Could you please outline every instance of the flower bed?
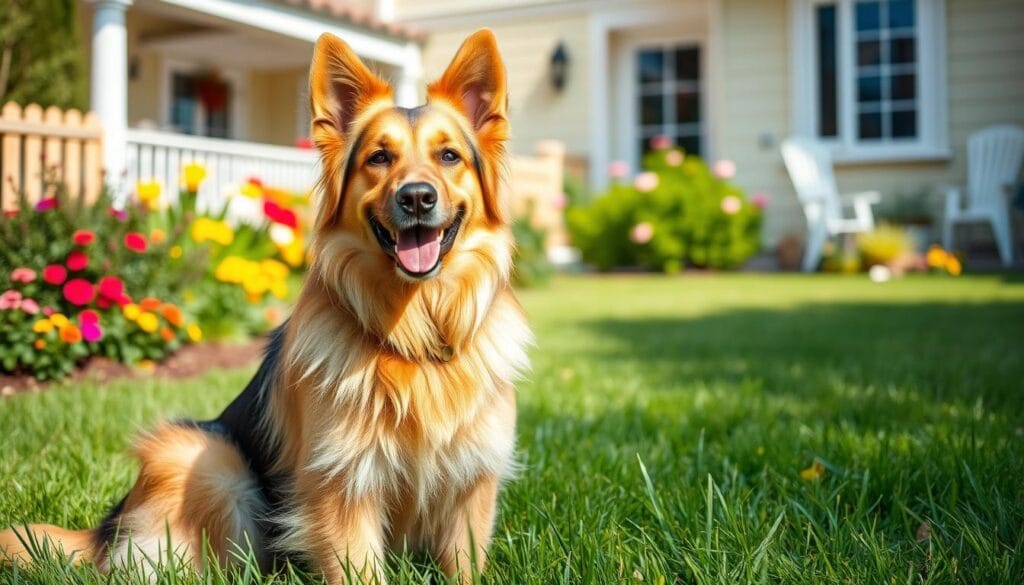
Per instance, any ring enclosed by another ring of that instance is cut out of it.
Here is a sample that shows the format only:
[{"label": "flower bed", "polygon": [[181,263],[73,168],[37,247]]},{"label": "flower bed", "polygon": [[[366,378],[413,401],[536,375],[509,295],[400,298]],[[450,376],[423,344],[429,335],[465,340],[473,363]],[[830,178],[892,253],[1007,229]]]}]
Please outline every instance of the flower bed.
[{"label": "flower bed", "polygon": [[[162,198],[158,183],[140,183],[129,205],[118,207],[106,196],[91,204],[68,199],[62,186],[50,181],[45,198],[32,207],[24,206],[0,220],[0,372],[29,374],[43,380],[65,376],[89,357],[100,356],[129,364],[161,359],[181,346],[207,338],[243,337],[264,331],[281,321],[281,306],[289,296],[292,271],[304,269],[305,257],[300,210],[305,198],[265,187],[256,180],[249,180],[220,212],[207,214],[196,210],[195,194],[206,173],[200,165],[190,164],[183,170],[188,188],[173,206]],[[227,213],[237,207],[257,209],[237,221],[227,222]]]}]

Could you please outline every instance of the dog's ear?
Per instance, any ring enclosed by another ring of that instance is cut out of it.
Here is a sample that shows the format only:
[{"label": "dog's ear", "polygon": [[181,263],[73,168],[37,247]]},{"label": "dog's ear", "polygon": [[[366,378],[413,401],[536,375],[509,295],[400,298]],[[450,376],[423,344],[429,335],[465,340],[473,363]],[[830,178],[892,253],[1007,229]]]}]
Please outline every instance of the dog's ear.
[{"label": "dog's ear", "polygon": [[506,221],[506,214],[497,199],[497,181],[508,135],[506,72],[493,31],[487,29],[481,29],[466,39],[442,76],[427,87],[428,101],[443,100],[453,105],[467,116],[472,125],[484,160],[479,162],[490,172],[481,172],[481,180],[484,184],[484,199],[487,205],[487,213],[496,221]]},{"label": "dog's ear", "polygon": [[363,110],[374,101],[383,98],[391,99],[393,91],[389,84],[374,74],[345,42],[333,35],[325,32],[318,40],[315,47],[310,74],[311,133],[314,144],[320,150],[326,183],[322,185],[323,191],[318,226],[333,221],[341,202],[342,164],[351,141],[352,124]]}]

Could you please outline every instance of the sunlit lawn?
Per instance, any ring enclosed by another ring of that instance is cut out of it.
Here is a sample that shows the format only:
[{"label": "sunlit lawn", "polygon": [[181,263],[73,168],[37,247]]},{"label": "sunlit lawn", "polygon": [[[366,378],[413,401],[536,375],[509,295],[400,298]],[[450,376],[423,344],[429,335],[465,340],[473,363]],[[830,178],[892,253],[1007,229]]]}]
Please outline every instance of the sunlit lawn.
[{"label": "sunlit lawn", "polygon": [[[486,583],[584,583],[1022,583],[1024,569],[1024,282],[995,277],[943,278],[919,277],[877,286],[864,278],[745,275],[689,275],[680,277],[563,278],[548,288],[521,293],[538,336],[532,376],[520,388],[520,443],[523,472],[503,496]],[[251,371],[215,373],[191,382],[129,382],[21,396],[0,402],[0,524],[33,520],[82,527],[94,524],[131,484],[136,469],[124,452],[133,433],[160,417],[213,416],[243,385]],[[0,581],[107,582],[87,569],[69,573],[53,561],[32,573],[0,572]],[[433,570],[425,559],[395,562],[392,582],[421,583]],[[817,459],[824,467],[818,480],[800,477]]]}]

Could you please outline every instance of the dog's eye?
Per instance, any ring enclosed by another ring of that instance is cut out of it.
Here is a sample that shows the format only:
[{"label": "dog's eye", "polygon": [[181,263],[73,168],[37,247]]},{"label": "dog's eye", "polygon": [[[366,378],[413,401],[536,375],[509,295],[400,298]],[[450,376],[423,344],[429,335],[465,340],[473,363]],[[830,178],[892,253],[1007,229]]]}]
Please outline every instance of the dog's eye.
[{"label": "dog's eye", "polygon": [[375,166],[384,166],[388,165],[391,161],[391,157],[386,151],[382,150],[378,150],[373,152],[368,159],[368,164]]},{"label": "dog's eye", "polygon": [[442,151],[440,158],[443,163],[450,164],[458,163],[461,159],[460,155],[455,151],[451,149],[446,149]]}]

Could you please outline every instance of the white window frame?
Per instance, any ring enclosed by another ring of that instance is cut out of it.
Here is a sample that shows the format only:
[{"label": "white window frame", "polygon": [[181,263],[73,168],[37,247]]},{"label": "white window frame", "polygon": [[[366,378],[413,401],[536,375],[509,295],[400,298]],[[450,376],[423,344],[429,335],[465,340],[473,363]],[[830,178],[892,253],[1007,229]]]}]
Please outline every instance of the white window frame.
[{"label": "white window frame", "polygon": [[[246,122],[248,118],[247,99],[247,72],[240,69],[230,69],[218,68],[217,72],[231,88],[230,104],[231,114],[231,131],[228,140],[245,140],[248,135]],[[176,131],[171,122],[170,109],[173,98],[173,77],[175,73],[191,75],[210,68],[195,62],[169,58],[162,59],[159,105],[160,110],[159,117],[160,127],[170,131]],[[200,116],[197,123],[203,123],[202,105],[200,105]]]},{"label": "white window frame", "polygon": [[645,38],[633,36],[621,43],[618,57],[620,74],[622,82],[617,84],[618,90],[617,100],[622,109],[619,118],[619,134],[625,143],[623,151],[624,157],[633,171],[640,171],[642,153],[638,147],[640,136],[639,109],[638,104],[639,90],[637,78],[637,54],[640,50],[656,48],[663,49],[674,47],[698,47],[700,54],[700,76],[697,90],[700,95],[700,123],[701,156],[706,159],[710,156],[711,150],[709,83],[708,78],[710,62],[706,35],[692,34],[676,36],[658,36]]},{"label": "white window frame", "polygon": [[[794,134],[814,138],[831,147],[834,161],[838,163],[855,163],[947,160],[951,158],[948,134],[948,91],[946,67],[946,45],[945,0],[916,0],[917,114],[917,139],[889,139],[861,141],[856,137],[856,115],[855,50],[853,38],[853,7],[855,0],[791,0],[791,126]],[[835,4],[837,8],[837,60],[838,132],[836,138],[823,138],[818,135],[820,113],[818,107],[818,55],[815,31],[815,9],[822,4]]]}]

